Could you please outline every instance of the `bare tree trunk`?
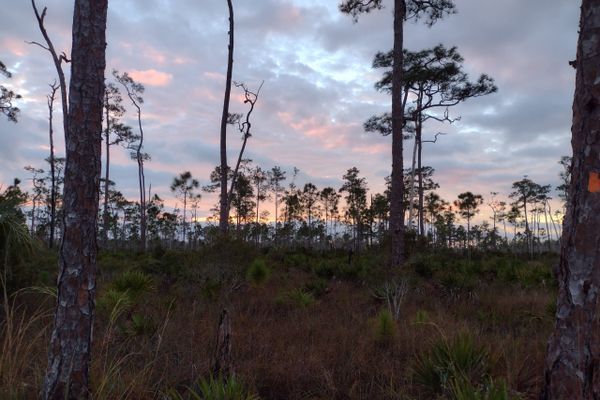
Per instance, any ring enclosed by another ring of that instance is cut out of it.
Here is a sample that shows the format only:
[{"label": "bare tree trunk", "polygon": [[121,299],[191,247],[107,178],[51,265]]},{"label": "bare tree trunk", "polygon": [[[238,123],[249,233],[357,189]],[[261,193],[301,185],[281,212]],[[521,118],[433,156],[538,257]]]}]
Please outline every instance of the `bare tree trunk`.
[{"label": "bare tree trunk", "polygon": [[35,224],[36,210],[37,200],[37,196],[35,196],[32,200],[32,210],[31,229],[30,227],[32,237],[35,237]]},{"label": "bare tree trunk", "polygon": [[400,267],[404,262],[404,241],[403,168],[403,125],[404,111],[402,105],[403,67],[403,26],[406,10],[405,0],[394,0],[394,38],[392,82],[392,164],[391,187],[390,224],[392,243],[392,253],[391,266]]},{"label": "bare tree trunk", "polygon": [[51,194],[50,205],[51,209],[50,216],[50,232],[48,245],[51,250],[54,246],[56,206],[56,181],[55,160],[55,156],[53,134],[53,106],[57,89],[56,82],[50,86],[51,88],[51,93],[48,97],[49,121],[49,133],[50,155],[51,188]]},{"label": "bare tree trunk", "polygon": [[109,196],[110,158],[110,126],[109,103],[109,99],[108,92],[105,92],[105,105],[104,103],[105,111],[106,124],[105,129],[105,146],[106,154],[105,177],[104,193],[103,216],[103,242],[106,247],[108,240],[109,212],[108,207],[109,200]]},{"label": "bare tree trunk", "polygon": [[231,330],[231,326],[229,316],[227,309],[223,309],[220,318],[217,334],[217,340],[214,359],[213,358],[212,372],[215,376],[220,375],[224,377],[227,377],[233,373],[232,351]]},{"label": "bare tree trunk", "polygon": [[44,399],[87,399],[89,395],[89,366],[95,305],[97,244],[96,231],[99,196],[99,183],[101,168],[101,140],[106,40],[105,36],[108,0],[75,0],[73,21],[72,59],[68,121],[66,135],[66,159],[64,193],[63,238],[60,250],[57,303],[48,359],[48,366],[43,389]]},{"label": "bare tree trunk", "polygon": [[600,61],[600,0],[582,0],[580,28],[576,65],[576,85],[573,109],[572,140],[573,156],[571,169],[572,175],[569,190],[569,202],[561,242],[561,255],[558,270],[559,287],[555,331],[548,344],[542,399],[600,399],[600,329],[597,311],[600,286],[600,256],[599,252],[600,230],[600,143],[597,136],[600,129],[600,93],[598,89],[598,80]]},{"label": "bare tree trunk", "polygon": [[183,211],[183,243],[185,248],[185,246],[187,235],[187,227],[186,223],[187,219],[186,211],[187,205],[187,191],[184,192]]},{"label": "bare tree trunk", "polygon": [[68,107],[67,103],[69,99],[67,97],[66,81],[62,67],[62,62],[70,62],[64,52],[60,55],[58,55],[46,30],[44,25],[44,21],[47,10],[45,6],[41,14],[39,13],[34,0],[31,1],[38,24],[40,30],[46,42],[47,46],[44,46],[36,42],[30,42],[47,50],[51,54],[59,78],[61,93],[61,101],[63,116],[63,127],[65,136],[67,135],[68,125]]},{"label": "bare tree trunk", "polygon": [[418,212],[419,232],[421,236],[425,236],[424,215],[424,193],[423,178],[422,155],[422,117],[419,113],[419,124],[418,128],[416,132],[416,136],[418,144],[417,166],[418,176]]},{"label": "bare tree trunk", "polygon": [[416,167],[416,157],[418,144],[417,139],[415,134],[415,138],[413,146],[412,157],[411,169],[410,182],[410,186],[408,200],[409,205],[408,208],[408,226],[411,231],[414,225],[413,223],[415,207],[414,206],[415,185]]},{"label": "bare tree trunk", "polygon": [[221,124],[220,139],[220,156],[221,162],[220,167],[221,171],[220,188],[220,213],[219,228],[222,235],[226,234],[228,229],[229,209],[229,202],[227,188],[227,175],[228,171],[227,158],[227,147],[226,143],[227,133],[227,124],[229,113],[229,108],[232,78],[234,43],[234,17],[232,0],[227,0],[229,12],[229,34],[228,57],[226,84]]}]

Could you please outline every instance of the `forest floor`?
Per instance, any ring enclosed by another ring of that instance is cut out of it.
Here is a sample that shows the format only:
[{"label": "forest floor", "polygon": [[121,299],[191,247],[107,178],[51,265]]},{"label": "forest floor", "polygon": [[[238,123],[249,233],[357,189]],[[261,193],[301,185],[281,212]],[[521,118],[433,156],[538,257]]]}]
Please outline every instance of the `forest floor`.
[{"label": "forest floor", "polygon": [[[192,251],[152,250],[145,254],[123,251],[100,253],[96,321],[91,368],[93,399],[145,399],[228,398],[207,393],[226,382],[208,379],[215,350],[219,315],[226,308],[231,322],[233,371],[230,399],[298,400],[303,399],[534,399],[539,394],[545,348],[554,323],[555,289],[551,271],[557,255],[539,255],[534,258],[503,253],[473,253],[470,257],[450,251],[415,250],[402,271],[392,273],[385,267],[384,250],[375,249],[351,256],[346,252],[313,252],[305,250],[260,249],[238,242]],[[13,266],[11,306],[0,313],[0,399],[37,399],[46,363],[46,351],[52,322],[53,298],[50,288],[57,263],[55,254],[40,249],[35,255]]]}]

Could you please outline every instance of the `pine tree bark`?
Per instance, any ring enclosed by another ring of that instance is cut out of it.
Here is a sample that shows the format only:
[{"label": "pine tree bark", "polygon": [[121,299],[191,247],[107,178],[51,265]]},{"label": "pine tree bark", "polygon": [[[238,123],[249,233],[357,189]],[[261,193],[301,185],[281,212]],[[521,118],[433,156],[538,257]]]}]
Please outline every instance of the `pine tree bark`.
[{"label": "pine tree bark", "polygon": [[576,67],[576,85],[573,109],[572,142],[573,153],[571,183],[569,189],[569,200],[561,243],[561,254],[558,271],[559,288],[555,329],[548,345],[542,399],[600,399],[600,325],[597,313],[600,284],[600,166],[600,79],[600,0],[582,0]]},{"label": "pine tree bark", "polygon": [[392,164],[391,187],[390,224],[391,235],[392,255],[391,263],[393,267],[401,267],[404,261],[404,216],[403,193],[403,136],[402,132],[403,120],[402,92],[403,72],[403,24],[405,19],[406,7],[405,0],[394,0],[394,38],[392,82]]},{"label": "pine tree bark", "polygon": [[74,9],[72,43],[72,57],[68,121],[66,135],[66,160],[64,191],[63,241],[60,249],[57,304],[48,358],[48,366],[44,383],[43,394],[44,399],[87,399],[89,395],[89,366],[95,303],[97,239],[96,233],[101,165],[102,104],[104,92],[105,51],[106,45],[105,36],[108,0],[76,0]]}]

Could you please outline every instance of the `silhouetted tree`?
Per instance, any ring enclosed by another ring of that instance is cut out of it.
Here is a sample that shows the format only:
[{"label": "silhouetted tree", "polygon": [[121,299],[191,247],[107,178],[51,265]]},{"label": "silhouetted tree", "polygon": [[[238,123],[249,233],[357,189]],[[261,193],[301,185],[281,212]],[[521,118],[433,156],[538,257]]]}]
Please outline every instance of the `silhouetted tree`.
[{"label": "silhouetted tree", "polygon": [[113,75],[118,82],[123,86],[131,102],[137,110],[137,119],[139,132],[139,136],[136,136],[136,140],[131,142],[134,151],[131,155],[138,165],[139,203],[140,227],[140,249],[145,252],[146,244],[146,186],[144,170],[144,163],[150,159],[149,155],[143,151],[144,141],[144,133],[142,124],[141,109],[141,105],[143,101],[142,95],[145,89],[143,85],[134,81],[126,71],[121,74],[117,71],[113,69]]},{"label": "silhouetted tree", "polygon": [[355,166],[354,168],[349,169],[343,177],[344,181],[343,185],[339,190],[340,193],[345,193],[346,208],[346,212],[352,224],[354,233],[355,243],[355,247],[359,249],[362,238],[362,232],[363,216],[367,206],[367,192],[368,190],[366,180],[367,179],[359,177],[359,171]]},{"label": "silhouetted tree", "polygon": [[121,123],[120,118],[125,114],[125,109],[122,103],[122,96],[117,86],[112,83],[108,83],[105,88],[104,105],[104,133],[105,155],[104,201],[103,210],[103,239],[105,243],[108,239],[109,209],[109,194],[110,172],[110,150],[111,146],[123,143],[127,145],[138,137],[133,134],[131,128]]},{"label": "silhouetted tree", "polygon": [[[8,89],[0,84],[0,113],[4,114],[8,119],[8,120],[13,122],[17,122],[17,116],[19,111],[19,108],[13,105],[13,101],[21,99],[21,95],[18,94],[13,91]],[[0,62],[0,75],[3,75],[8,78],[12,78],[12,75],[7,69],[4,63]]]},{"label": "silhouetted tree", "polygon": [[[409,196],[409,224],[413,221],[412,210],[416,208],[419,212],[418,224],[420,234],[424,233],[424,224],[422,211],[424,198],[422,169],[422,143],[436,143],[439,133],[431,140],[423,140],[423,125],[427,120],[431,119],[441,122],[452,122],[459,117],[451,118],[449,113],[451,108],[469,99],[486,95],[496,92],[497,88],[490,77],[482,73],[476,82],[469,81],[468,76],[463,70],[464,59],[458,52],[456,47],[447,48],[441,44],[432,48],[414,52],[404,50],[403,64],[404,91],[405,95],[411,94],[413,99],[411,106],[404,110],[406,120],[410,121],[414,129],[413,167],[411,173],[411,194],[415,186],[415,175],[417,176],[418,190],[418,208],[413,206],[413,195]],[[377,89],[388,93],[392,92],[392,83],[393,51],[386,53],[377,53],[373,62],[373,67],[386,69],[383,78],[375,84]],[[372,118],[364,125],[367,130],[379,129],[378,125],[385,124],[387,115]],[[386,134],[385,130],[379,132]]]},{"label": "silhouetted tree", "polygon": [[220,130],[220,170],[222,174],[220,177],[220,208],[219,228],[222,235],[226,235],[228,227],[230,198],[227,189],[228,179],[226,171],[228,170],[227,153],[227,126],[229,118],[229,109],[232,79],[234,44],[234,13],[232,0],[227,0],[229,19],[229,33],[228,56],[225,91]]},{"label": "silhouetted tree", "polygon": [[[402,202],[403,196],[403,136],[402,131],[404,123],[404,108],[405,102],[402,89],[404,81],[403,72],[404,21],[410,19],[418,19],[425,16],[430,26],[445,15],[454,12],[454,3],[450,0],[394,0],[394,18],[393,29],[394,35],[393,48],[391,128],[392,132],[392,174],[390,220],[390,226],[392,241],[392,253],[391,262],[392,266],[401,266],[404,261],[404,231],[403,206]],[[342,12],[352,15],[356,22],[359,14],[382,8],[382,0],[346,0],[339,6]]]},{"label": "silhouetted tree", "polygon": [[466,234],[467,240],[470,244],[471,231],[471,227],[470,223],[472,218],[479,212],[478,208],[483,202],[483,197],[480,195],[476,195],[468,191],[458,195],[458,200],[454,201],[454,205],[456,206],[461,217],[465,219],[467,223],[467,230]]},{"label": "silhouetted tree", "polygon": [[197,179],[193,178],[190,171],[186,171],[175,177],[170,187],[171,191],[176,193],[183,197],[183,241],[187,240],[187,214],[186,216],[188,198],[195,196],[193,191],[199,187],[199,182]]},{"label": "silhouetted tree", "polygon": [[285,190],[281,184],[286,178],[286,172],[281,170],[281,167],[275,165],[269,172],[269,186],[274,195],[275,217],[275,240],[277,241],[278,220],[279,198],[283,194]]},{"label": "silhouetted tree", "polygon": [[[238,177],[248,139],[251,137],[251,116],[257,102],[263,83],[258,87],[256,92],[250,91],[244,83],[235,83],[235,86],[243,89],[245,98],[244,103],[249,105],[249,109],[244,118],[241,114],[235,118],[237,122],[239,130],[242,134],[242,144],[234,170],[231,179],[231,185],[229,191],[227,206],[228,209],[231,207],[232,198]],[[229,218],[229,211],[227,209],[226,217]],[[221,178],[221,184],[223,184],[223,180]],[[223,231],[221,225],[220,225],[222,233]],[[222,218],[224,214],[220,214]]]},{"label": "silhouetted tree", "polygon": [[525,176],[524,178],[512,184],[513,191],[508,196],[514,200],[514,205],[519,209],[523,209],[527,250],[528,252],[532,251],[532,233],[529,222],[527,206],[535,200],[539,190],[540,186]]}]

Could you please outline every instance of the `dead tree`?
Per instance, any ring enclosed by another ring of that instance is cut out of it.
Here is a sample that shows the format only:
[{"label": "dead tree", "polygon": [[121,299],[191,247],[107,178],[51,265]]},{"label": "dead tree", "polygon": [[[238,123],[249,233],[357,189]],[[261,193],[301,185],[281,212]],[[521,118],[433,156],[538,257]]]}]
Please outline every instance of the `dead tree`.
[{"label": "dead tree", "polygon": [[69,63],[70,61],[64,52],[58,55],[44,25],[44,21],[47,11],[47,7],[44,7],[41,14],[40,14],[36,5],[35,0],[31,0],[31,2],[38,24],[40,30],[47,45],[42,45],[41,43],[34,41],[28,42],[28,43],[37,45],[50,53],[52,57],[57,73],[59,80],[61,92],[61,101],[63,116],[63,123],[64,133],[66,136],[68,129],[68,101],[66,83],[64,72],[62,68],[62,62]]},{"label": "dead tree", "polygon": [[50,191],[50,230],[48,246],[51,250],[54,245],[55,227],[56,217],[57,185],[56,174],[54,142],[53,133],[53,108],[56,92],[59,87],[55,82],[50,85],[51,91],[47,98],[47,102],[49,114],[49,134],[50,154],[49,159],[51,184]]},{"label": "dead tree", "polygon": [[245,98],[244,103],[250,106],[249,110],[246,114],[243,122],[239,122],[241,118],[238,118],[238,126],[239,130],[242,134],[242,146],[240,150],[234,171],[232,176],[231,185],[227,194],[227,218],[229,215],[229,211],[231,207],[235,185],[237,181],[239,170],[243,157],[244,152],[247,144],[247,140],[251,137],[251,125],[250,118],[257,102],[262,87],[265,81],[262,81],[256,92],[250,91],[244,83],[235,83],[235,86],[243,89]]},{"label": "dead tree", "polygon": [[221,313],[217,333],[217,338],[211,371],[214,376],[221,376],[226,378],[233,374],[232,357],[232,351],[231,328],[229,316],[227,309],[223,309]]}]

